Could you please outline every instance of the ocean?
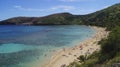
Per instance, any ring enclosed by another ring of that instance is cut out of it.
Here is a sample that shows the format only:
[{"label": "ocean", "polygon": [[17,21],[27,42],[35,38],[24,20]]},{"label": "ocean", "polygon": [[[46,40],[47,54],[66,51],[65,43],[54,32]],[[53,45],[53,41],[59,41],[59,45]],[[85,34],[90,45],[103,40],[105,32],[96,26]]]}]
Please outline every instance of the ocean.
[{"label": "ocean", "polygon": [[39,64],[39,67],[46,61],[44,60],[49,60],[51,57],[53,52],[63,48],[68,48],[72,47],[85,40],[91,37],[95,34],[96,31],[92,28],[88,26],[78,25],[60,25],[42,26],[27,26],[9,25],[1,25],[0,28],[0,67],[37,67],[37,64]]}]

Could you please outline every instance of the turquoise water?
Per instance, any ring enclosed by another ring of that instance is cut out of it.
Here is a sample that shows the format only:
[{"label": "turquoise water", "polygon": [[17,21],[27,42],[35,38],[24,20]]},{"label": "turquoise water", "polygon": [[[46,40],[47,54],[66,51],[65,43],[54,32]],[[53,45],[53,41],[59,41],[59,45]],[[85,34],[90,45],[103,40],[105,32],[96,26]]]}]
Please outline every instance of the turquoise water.
[{"label": "turquoise water", "polygon": [[86,39],[92,36],[95,32],[95,30],[89,27],[85,26],[74,25],[70,25],[52,26],[13,26],[15,25],[11,26],[10,25],[8,26],[0,26],[0,67],[38,67],[34,65],[36,65],[39,61],[39,65],[41,65],[45,62],[43,61],[46,60],[50,58],[52,53],[57,50],[66,47],[70,47],[74,46],[78,43],[81,42]]},{"label": "turquoise water", "polygon": [[19,44],[10,43],[6,44],[2,44],[0,47],[0,53],[10,53],[17,52],[25,50],[26,50],[36,49],[39,48],[31,45],[27,46],[29,45]]}]

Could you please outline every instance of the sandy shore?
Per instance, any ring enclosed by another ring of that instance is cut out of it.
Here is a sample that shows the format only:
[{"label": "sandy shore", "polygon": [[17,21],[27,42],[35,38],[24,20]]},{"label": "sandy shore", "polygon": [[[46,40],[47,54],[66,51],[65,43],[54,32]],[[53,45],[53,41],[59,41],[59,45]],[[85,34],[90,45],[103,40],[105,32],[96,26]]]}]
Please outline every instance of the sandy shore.
[{"label": "sandy shore", "polygon": [[101,50],[100,49],[100,45],[97,44],[99,40],[100,41],[102,38],[106,38],[108,36],[109,32],[105,31],[105,28],[95,27],[91,27],[94,28],[96,31],[95,35],[91,38],[90,38],[79,44],[78,45],[71,48],[64,48],[56,52],[55,52],[50,61],[43,66],[41,67],[61,67],[63,65],[68,65],[72,62],[77,60],[77,56],[78,57],[81,55],[88,55],[94,52],[95,51]]}]

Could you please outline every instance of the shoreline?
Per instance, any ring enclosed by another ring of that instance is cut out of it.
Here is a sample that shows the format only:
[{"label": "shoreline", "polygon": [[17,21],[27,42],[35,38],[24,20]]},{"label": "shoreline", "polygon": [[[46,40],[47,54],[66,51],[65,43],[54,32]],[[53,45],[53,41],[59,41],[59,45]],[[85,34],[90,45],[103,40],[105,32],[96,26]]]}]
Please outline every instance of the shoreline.
[{"label": "shoreline", "polygon": [[107,38],[107,37],[109,33],[108,31],[105,31],[105,28],[97,27],[92,27],[94,26],[90,27],[96,30],[95,34],[92,36],[93,37],[86,39],[88,40],[85,40],[77,45],[73,47],[69,48],[65,48],[58,50],[54,53],[53,54],[53,55],[50,60],[45,63],[42,67],[62,67],[60,66],[65,65],[66,66],[75,61],[77,61],[77,57],[79,57],[81,55],[86,55],[87,53],[87,55],[91,54],[95,51],[99,51],[100,49],[100,45],[97,44],[98,42],[99,41],[103,38]]}]

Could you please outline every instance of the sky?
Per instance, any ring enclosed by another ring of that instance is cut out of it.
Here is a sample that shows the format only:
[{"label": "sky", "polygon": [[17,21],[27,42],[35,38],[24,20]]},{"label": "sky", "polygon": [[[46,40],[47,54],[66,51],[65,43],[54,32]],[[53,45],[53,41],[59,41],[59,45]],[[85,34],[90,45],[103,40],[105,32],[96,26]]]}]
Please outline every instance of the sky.
[{"label": "sky", "polygon": [[120,0],[0,0],[0,20],[4,20],[9,18],[21,16],[32,17],[39,17],[48,15],[56,13],[68,12],[76,15],[82,15],[87,14],[103,9],[108,7],[117,3],[120,3]]}]

